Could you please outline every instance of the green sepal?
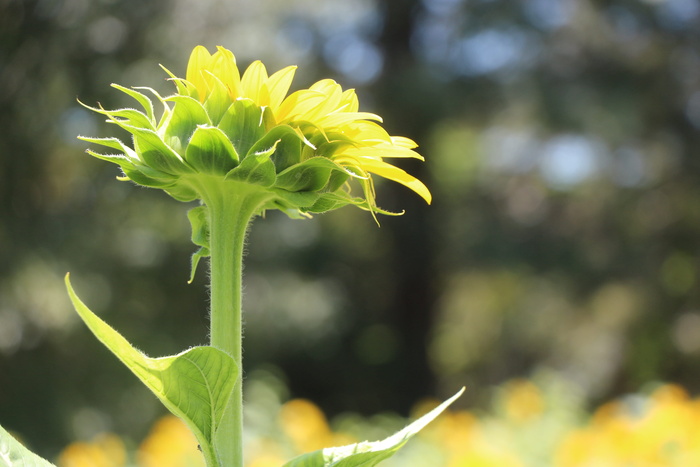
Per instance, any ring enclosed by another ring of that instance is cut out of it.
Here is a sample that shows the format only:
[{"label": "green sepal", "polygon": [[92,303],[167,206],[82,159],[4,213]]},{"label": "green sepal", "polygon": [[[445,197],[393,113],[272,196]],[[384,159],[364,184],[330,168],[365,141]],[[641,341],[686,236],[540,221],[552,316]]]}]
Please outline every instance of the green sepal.
[{"label": "green sepal", "polygon": [[0,467],[55,467],[54,465],[29,450],[18,441],[0,425]]},{"label": "green sepal", "polygon": [[81,318],[97,338],[149,388],[173,414],[181,418],[193,432],[197,439],[208,466],[219,466],[213,446],[214,436],[222,418],[235,384],[239,377],[239,369],[237,363],[226,353],[213,347],[194,347],[176,355],[158,358],[150,358],[134,348],[128,341],[86,307],[73,290],[67,274],[65,282],[71,301]]},{"label": "green sepal", "polygon": [[164,179],[155,178],[145,175],[142,171],[137,168],[130,168],[126,166],[122,166],[122,170],[127,178],[137,184],[140,185],[152,188],[165,189],[172,187],[175,182],[176,184],[176,179],[172,178]]},{"label": "green sepal", "polygon": [[212,125],[217,126],[231,104],[231,99],[227,88],[215,75],[211,74],[213,87],[210,91],[208,97],[204,103],[204,107],[209,115]]},{"label": "green sepal", "polygon": [[[78,139],[88,142],[119,150],[120,151],[129,158],[134,160],[138,160],[138,157],[134,150],[127,146],[122,141],[115,137],[111,137],[101,138],[78,136]],[[91,153],[91,155],[99,158],[100,155]]]},{"label": "green sepal", "polygon": [[139,102],[145,110],[146,114],[145,114],[152,124],[155,125],[154,110],[152,101],[145,95],[139,92],[134,89],[130,89],[125,87],[118,84],[112,83],[111,86],[127,94]]},{"label": "green sepal", "polygon": [[195,190],[191,187],[182,183],[175,183],[171,186],[163,189],[165,192],[176,200],[182,202],[189,202],[197,200],[201,198],[201,195]]},{"label": "green sepal", "polygon": [[165,99],[166,102],[173,102],[174,106],[168,117],[167,123],[165,121],[164,141],[176,151],[181,152],[185,149],[190,139],[198,126],[203,125],[211,126],[212,124],[206,110],[199,101],[185,95],[174,95]]},{"label": "green sepal", "polygon": [[313,213],[323,213],[337,209],[349,205],[361,205],[364,200],[361,198],[353,198],[344,193],[323,193],[313,205],[305,210],[306,212]]},{"label": "green sepal", "polygon": [[303,142],[299,134],[290,125],[279,125],[272,128],[261,138],[257,141],[251,150],[259,152],[276,145],[276,149],[271,156],[271,159],[275,165],[276,171],[278,173],[292,166],[301,162],[301,149]]},{"label": "green sepal", "polygon": [[254,146],[242,161],[239,166],[229,171],[225,178],[227,180],[234,180],[262,186],[267,188],[271,187],[275,184],[276,176],[275,164],[270,159],[271,155],[274,153],[279,142],[278,140],[272,147],[265,149],[260,152],[254,152]]},{"label": "green sepal", "polygon": [[352,139],[341,133],[334,132],[326,133],[322,133],[320,128],[311,138],[310,143],[313,144],[316,148],[315,154],[320,156],[329,157],[339,152],[344,148],[349,146],[353,146],[355,143]]},{"label": "green sepal", "polygon": [[114,123],[127,131],[133,135],[134,143],[134,149],[140,160],[152,168],[165,173],[176,174],[192,173],[193,169],[186,164],[179,154],[166,144],[155,131],[147,128],[138,127],[127,124],[125,121],[111,117],[110,122]]},{"label": "green sepal", "polygon": [[161,68],[170,76],[170,80],[174,82],[177,88],[178,94],[183,95],[191,96],[195,98],[198,98],[196,87],[188,81],[182,78],[177,77],[169,70],[161,64]]},{"label": "green sepal", "polygon": [[191,274],[188,283],[192,283],[194,279],[198,263],[201,258],[210,256],[209,236],[208,213],[208,209],[206,205],[203,205],[190,209],[187,214],[192,230],[191,240],[195,245],[201,247],[192,255],[191,266]]},{"label": "green sepal", "polygon": [[127,169],[132,169],[135,167],[134,162],[127,157],[122,154],[105,154],[97,153],[89,149],[85,151],[90,155],[96,158],[117,164],[124,170]]},{"label": "green sepal", "polygon": [[122,109],[108,111],[103,109],[98,112],[109,117],[111,123],[124,124],[135,127],[147,129],[151,130],[155,130],[154,122],[149,119],[147,115],[137,110],[129,108],[124,108]]},{"label": "green sepal", "polygon": [[[149,87],[139,86],[132,89],[139,90],[147,90],[156,97],[163,107],[163,111],[160,118],[156,128],[158,134],[163,134],[165,130],[161,131],[161,129],[169,122],[172,111],[170,107],[162,96],[155,90]],[[155,116],[154,119],[155,122]]]},{"label": "green sepal", "polygon": [[302,455],[286,463],[283,467],[372,467],[395,454],[409,439],[421,430],[438,416],[464,392],[464,387],[459,392],[397,433],[381,441],[373,442],[364,442],[340,447],[328,448]]},{"label": "green sepal", "polygon": [[321,196],[321,193],[315,192],[291,192],[281,189],[273,188],[271,190],[276,196],[273,202],[275,207],[283,210],[290,209],[300,209],[304,211],[315,204]]},{"label": "green sepal", "polygon": [[185,160],[195,169],[200,173],[220,175],[224,175],[234,168],[238,165],[239,157],[234,147],[223,131],[215,127],[200,126],[194,132],[190,140],[185,153]]},{"label": "green sepal", "polygon": [[171,148],[153,131],[137,128],[133,128],[132,132],[134,136],[134,149],[144,163],[153,169],[170,174],[176,175],[192,173],[195,171],[181,157],[178,153]]},{"label": "green sepal", "polygon": [[326,157],[312,157],[281,172],[277,177],[276,186],[283,189],[294,192],[303,191],[317,191],[323,189],[328,183],[333,171],[345,172],[344,168]]},{"label": "green sepal", "polygon": [[240,99],[233,102],[229,107],[217,126],[229,137],[238,154],[248,154],[249,150],[258,140],[262,138],[265,132],[265,128],[263,116],[263,111],[252,100],[246,99]]},{"label": "green sepal", "polygon": [[326,189],[329,192],[334,192],[341,188],[349,179],[351,177],[346,168],[343,172],[337,171],[332,172]]}]

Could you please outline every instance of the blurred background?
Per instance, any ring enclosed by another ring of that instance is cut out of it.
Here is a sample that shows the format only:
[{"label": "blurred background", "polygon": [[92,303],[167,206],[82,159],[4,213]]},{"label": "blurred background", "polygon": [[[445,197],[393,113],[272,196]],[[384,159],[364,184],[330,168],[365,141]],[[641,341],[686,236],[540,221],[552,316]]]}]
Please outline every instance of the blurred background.
[{"label": "blurred background", "polygon": [[592,406],[655,382],[674,382],[696,395],[700,390],[700,290],[697,286],[700,224],[700,2],[696,0],[322,0],[151,0],[0,0],[0,422],[45,456],[52,457],[68,442],[108,430],[139,440],[166,409],[95,340],[70,307],[62,280],[70,270],[76,289],[90,307],[151,357],[172,354],[207,341],[206,271],[202,264],[196,282],[187,286],[192,245],[185,207],[163,193],[116,181],[117,167],[89,157],[77,135],[113,135],[117,130],[76,102],[113,108],[133,103],[108,85],[151,86],[166,96],[173,88],[158,63],[182,77],[192,47],[224,45],[236,54],[241,68],[258,58],[272,71],[299,64],[293,90],[329,76],[358,91],[362,109],[383,115],[388,132],[417,140],[426,163],[407,161],[399,165],[426,182],[435,196],[432,207],[398,184],[378,183],[378,205],[406,215],[381,218],[380,229],[366,212],[347,208],[308,220],[291,220],[276,211],[253,223],[245,269],[245,373],[268,374],[286,387],[286,396],[311,399],[327,414],[393,412],[406,416],[415,402],[425,396],[446,397],[465,384],[469,389],[457,406],[478,410],[504,381],[548,372]]}]

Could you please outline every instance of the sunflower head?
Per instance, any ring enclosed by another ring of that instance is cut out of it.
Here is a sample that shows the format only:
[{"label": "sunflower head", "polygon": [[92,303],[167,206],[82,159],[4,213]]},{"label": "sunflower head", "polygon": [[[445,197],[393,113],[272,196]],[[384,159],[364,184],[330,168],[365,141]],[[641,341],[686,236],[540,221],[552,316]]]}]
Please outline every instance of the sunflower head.
[{"label": "sunflower head", "polygon": [[[117,154],[103,154],[88,150],[91,155],[119,164],[123,172],[123,178],[145,186],[162,189],[178,200],[187,201],[206,198],[217,187],[238,186],[268,193],[265,209],[280,209],[292,215],[324,212],[350,204],[375,212],[383,212],[375,203],[373,174],[406,185],[430,203],[431,194],[422,182],[384,159],[422,157],[414,151],[416,144],[408,138],[391,136],[382,128],[380,116],[360,111],[355,90],[344,90],[334,80],[322,80],[305,89],[288,94],[296,67],[287,67],[269,76],[262,62],[255,61],[240,75],[233,53],[220,46],[214,54],[198,45],[191,54],[185,78],[178,78],[166,69],[176,86],[176,94],[164,98],[151,88],[127,88],[114,84],[115,88],[134,98],[144,110],[91,108],[131,134],[133,142],[131,146],[115,138],[80,138],[116,150]],[[163,109],[156,118],[152,97],[159,102]],[[353,194],[353,184],[361,187],[360,194]]]}]

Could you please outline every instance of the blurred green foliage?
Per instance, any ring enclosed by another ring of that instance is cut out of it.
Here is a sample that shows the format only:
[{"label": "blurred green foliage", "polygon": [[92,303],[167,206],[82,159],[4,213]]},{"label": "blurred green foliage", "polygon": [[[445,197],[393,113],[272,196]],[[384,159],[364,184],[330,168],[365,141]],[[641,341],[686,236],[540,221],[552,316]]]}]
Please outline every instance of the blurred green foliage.
[{"label": "blurred green foliage", "polygon": [[427,162],[402,166],[428,183],[436,198],[431,207],[402,187],[378,185],[378,205],[407,214],[382,220],[378,229],[369,215],[352,208],[298,222],[272,212],[251,229],[246,267],[246,369],[275,364],[283,374],[292,396],[310,398],[328,414],[395,410],[405,414],[414,401],[427,394],[446,396],[465,383],[470,387],[462,405],[479,407],[490,387],[544,367],[569,381],[590,401],[604,400],[657,380],[677,382],[696,394],[700,388],[700,290],[697,286],[700,221],[700,165],[697,158],[700,120],[700,4],[697,0],[610,1],[534,0],[521,2],[461,0],[276,0],[267,2],[159,0],[0,0],[0,420],[40,453],[51,456],[69,442],[106,429],[141,439],[161,410],[156,399],[89,335],[70,308],[61,280],[68,270],[87,304],[150,356],[170,354],[207,340],[205,275],[187,286],[191,246],[185,207],[161,193],[115,181],[116,168],[81,154],[86,145],[75,139],[78,134],[100,135],[108,126],[79,106],[75,99],[112,108],[129,104],[108,85],[151,86],[166,94],[172,89],[158,63],[181,75],[193,45],[224,45],[244,63],[261,58],[272,72],[291,63],[300,65],[294,89],[328,76],[358,90],[362,108],[383,115],[388,132],[416,139]]}]

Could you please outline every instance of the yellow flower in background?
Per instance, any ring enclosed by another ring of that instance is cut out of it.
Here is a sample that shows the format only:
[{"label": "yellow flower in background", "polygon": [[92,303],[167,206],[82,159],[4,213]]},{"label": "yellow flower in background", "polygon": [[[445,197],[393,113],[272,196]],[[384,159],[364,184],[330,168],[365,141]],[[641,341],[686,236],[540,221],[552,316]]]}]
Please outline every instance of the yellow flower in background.
[{"label": "yellow flower in background", "polygon": [[616,466],[645,467],[659,466],[670,467],[692,467],[700,465],[700,406],[698,400],[691,400],[682,388],[672,385],[666,385],[661,387],[648,398],[643,405],[634,410],[620,401],[612,402],[604,405],[596,411],[589,426],[571,432],[561,444],[556,455],[556,465],[563,467]]},{"label": "yellow flower in background", "polygon": [[541,392],[537,386],[529,381],[520,379],[511,381],[505,385],[502,402],[504,411],[507,417],[515,422],[522,423],[526,422],[543,413],[544,409],[544,401]]},{"label": "yellow flower in background", "polygon": [[336,445],[343,445],[358,442],[347,436],[332,431],[324,414],[316,405],[306,399],[294,399],[284,404],[280,410],[279,421],[284,433],[292,441],[297,452],[301,453],[314,451]]},{"label": "yellow flower in background", "polygon": [[205,467],[205,462],[203,456],[199,450],[196,438],[185,424],[178,418],[174,416],[165,416],[155,423],[147,437],[140,446],[137,453],[138,466],[143,467]]},{"label": "yellow flower in background", "polygon": [[90,442],[75,442],[67,446],[60,454],[57,463],[59,467],[122,467],[126,466],[127,452],[123,441],[117,436],[113,434],[101,434]]},{"label": "yellow flower in background", "polygon": [[[602,405],[586,421],[556,410],[557,398],[544,387],[527,380],[519,379],[504,383],[498,388],[493,412],[476,414],[465,410],[446,411],[417,436],[402,458],[396,457],[383,462],[389,467],[422,467],[427,465],[445,467],[527,467],[538,465],[558,467],[700,467],[700,399],[691,397],[679,386],[665,384],[649,395],[636,394],[630,399],[618,399]],[[135,455],[127,455],[123,442],[114,435],[100,435],[91,442],[72,443],[60,454],[58,467],[190,467],[203,466],[202,456],[184,423],[171,415],[157,421]],[[252,433],[246,442],[247,453],[246,467],[281,467],[290,456],[331,446],[351,444],[357,440],[334,430],[322,410],[311,401],[294,398],[275,409],[279,429],[266,429]],[[417,404],[411,414],[412,418],[428,412],[438,401],[426,400]],[[547,430],[557,430],[547,444]],[[538,448],[543,443],[549,447],[543,450]],[[363,423],[358,417],[354,423]],[[136,464],[128,462],[135,457]]]}]

